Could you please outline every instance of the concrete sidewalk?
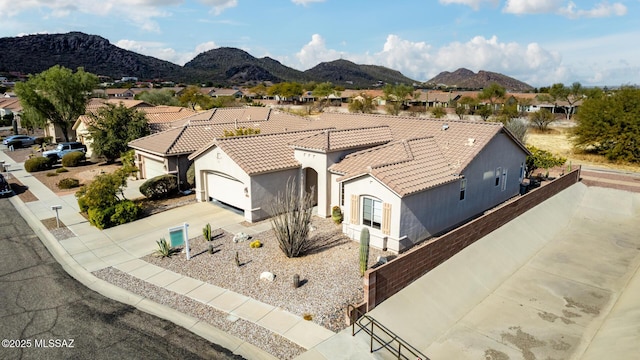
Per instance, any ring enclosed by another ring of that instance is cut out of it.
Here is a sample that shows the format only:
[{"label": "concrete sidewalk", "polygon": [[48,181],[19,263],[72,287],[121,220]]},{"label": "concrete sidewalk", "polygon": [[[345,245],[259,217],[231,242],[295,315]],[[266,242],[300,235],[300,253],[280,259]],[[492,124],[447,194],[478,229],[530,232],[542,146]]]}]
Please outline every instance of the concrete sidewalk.
[{"label": "concrete sidewalk", "polygon": [[[335,334],[330,330],[276,307],[260,302],[237,293],[208,284],[147,263],[139,259],[157,250],[156,240],[168,236],[168,227],[177,226],[188,223],[190,229],[201,229],[209,222],[213,228],[221,228],[231,233],[243,232],[254,235],[270,228],[269,222],[246,228],[240,224],[244,219],[241,215],[209,203],[197,203],[169,210],[137,221],[101,231],[91,225],[80,213],[75,195],[58,196],[23,169],[23,163],[16,163],[1,150],[0,159],[10,165],[9,173],[27,187],[40,200],[24,204],[16,195],[10,200],[38,235],[52,254],[67,272],[86,286],[106,296],[173,322],[248,359],[275,359],[272,355],[234,336],[227,334],[204,322],[124,290],[95,277],[92,272],[103,268],[112,267],[155,285],[206,304],[216,309],[245,320],[253,322],[307,349],[312,348]],[[43,226],[41,220],[56,217],[53,205],[60,205],[59,218],[76,236],[59,241]],[[127,190],[127,198],[134,198],[138,195],[135,185]]]}]

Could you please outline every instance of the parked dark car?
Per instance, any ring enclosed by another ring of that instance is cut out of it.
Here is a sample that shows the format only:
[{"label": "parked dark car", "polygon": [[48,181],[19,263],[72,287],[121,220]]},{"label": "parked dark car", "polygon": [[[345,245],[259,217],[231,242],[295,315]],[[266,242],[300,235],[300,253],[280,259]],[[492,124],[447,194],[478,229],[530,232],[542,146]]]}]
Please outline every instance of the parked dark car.
[{"label": "parked dark car", "polygon": [[13,191],[9,184],[6,180],[2,174],[0,174],[0,195],[1,197],[8,196],[13,194]]},{"label": "parked dark car", "polygon": [[14,147],[25,147],[30,146],[35,144],[35,137],[33,137],[25,135],[14,135],[6,137],[3,141],[3,144],[9,146],[13,143]]}]

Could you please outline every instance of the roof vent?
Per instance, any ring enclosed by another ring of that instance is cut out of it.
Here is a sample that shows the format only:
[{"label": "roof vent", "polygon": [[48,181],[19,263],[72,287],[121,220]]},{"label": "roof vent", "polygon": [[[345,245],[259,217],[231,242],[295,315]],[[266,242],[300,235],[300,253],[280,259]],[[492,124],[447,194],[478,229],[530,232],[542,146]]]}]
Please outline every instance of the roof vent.
[{"label": "roof vent", "polygon": [[475,138],[468,138],[467,141],[467,146],[473,146],[476,140]]},{"label": "roof vent", "polygon": [[450,126],[446,123],[442,125],[442,131],[446,131],[449,127]]}]

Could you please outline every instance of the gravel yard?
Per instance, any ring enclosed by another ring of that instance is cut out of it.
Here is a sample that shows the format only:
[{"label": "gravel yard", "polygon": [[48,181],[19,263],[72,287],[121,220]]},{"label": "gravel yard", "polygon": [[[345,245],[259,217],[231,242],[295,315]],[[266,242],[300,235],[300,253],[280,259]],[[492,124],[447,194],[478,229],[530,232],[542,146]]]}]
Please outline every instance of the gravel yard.
[{"label": "gravel yard", "polygon": [[[313,218],[312,225],[314,229],[311,233],[311,248],[306,256],[289,259],[280,250],[272,230],[266,231],[246,241],[233,243],[233,234],[213,229],[214,240],[207,243],[202,235],[190,239],[192,259],[187,261],[185,255],[179,253],[167,259],[153,255],[145,256],[142,260],[170,270],[238,293],[271,305],[279,307],[301,317],[310,316],[311,320],[335,332],[347,327],[345,315],[347,305],[362,302],[363,282],[359,272],[359,243],[342,235],[341,228],[329,219]],[[109,267],[94,274],[111,283],[147,297],[155,301],[188,313],[249,342],[283,359],[296,357],[304,350],[295,344],[252,323],[243,320],[229,321],[226,313],[215,311],[210,307],[140,280]],[[373,266],[378,256],[391,256],[386,252],[370,249],[369,266]],[[266,271],[275,274],[275,281],[260,280],[260,274]],[[293,288],[293,274],[299,275],[301,287]],[[259,240],[263,245],[259,248],[249,248],[252,240]],[[240,265],[236,266],[235,257],[237,251]],[[213,254],[209,253],[209,245],[213,246]]]}]

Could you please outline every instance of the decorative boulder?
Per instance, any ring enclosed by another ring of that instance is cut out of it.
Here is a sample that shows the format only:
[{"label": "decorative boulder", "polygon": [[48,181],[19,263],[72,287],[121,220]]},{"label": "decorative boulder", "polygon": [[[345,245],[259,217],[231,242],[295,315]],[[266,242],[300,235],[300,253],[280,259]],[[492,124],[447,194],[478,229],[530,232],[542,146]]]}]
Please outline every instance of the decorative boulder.
[{"label": "decorative boulder", "polygon": [[275,276],[273,273],[269,272],[263,272],[260,274],[260,278],[261,280],[265,280],[271,282],[272,282],[275,280]]},{"label": "decorative boulder", "polygon": [[235,234],[233,238],[233,242],[236,243],[243,241],[247,241],[249,239],[249,235],[245,233],[241,232],[236,234]]}]

